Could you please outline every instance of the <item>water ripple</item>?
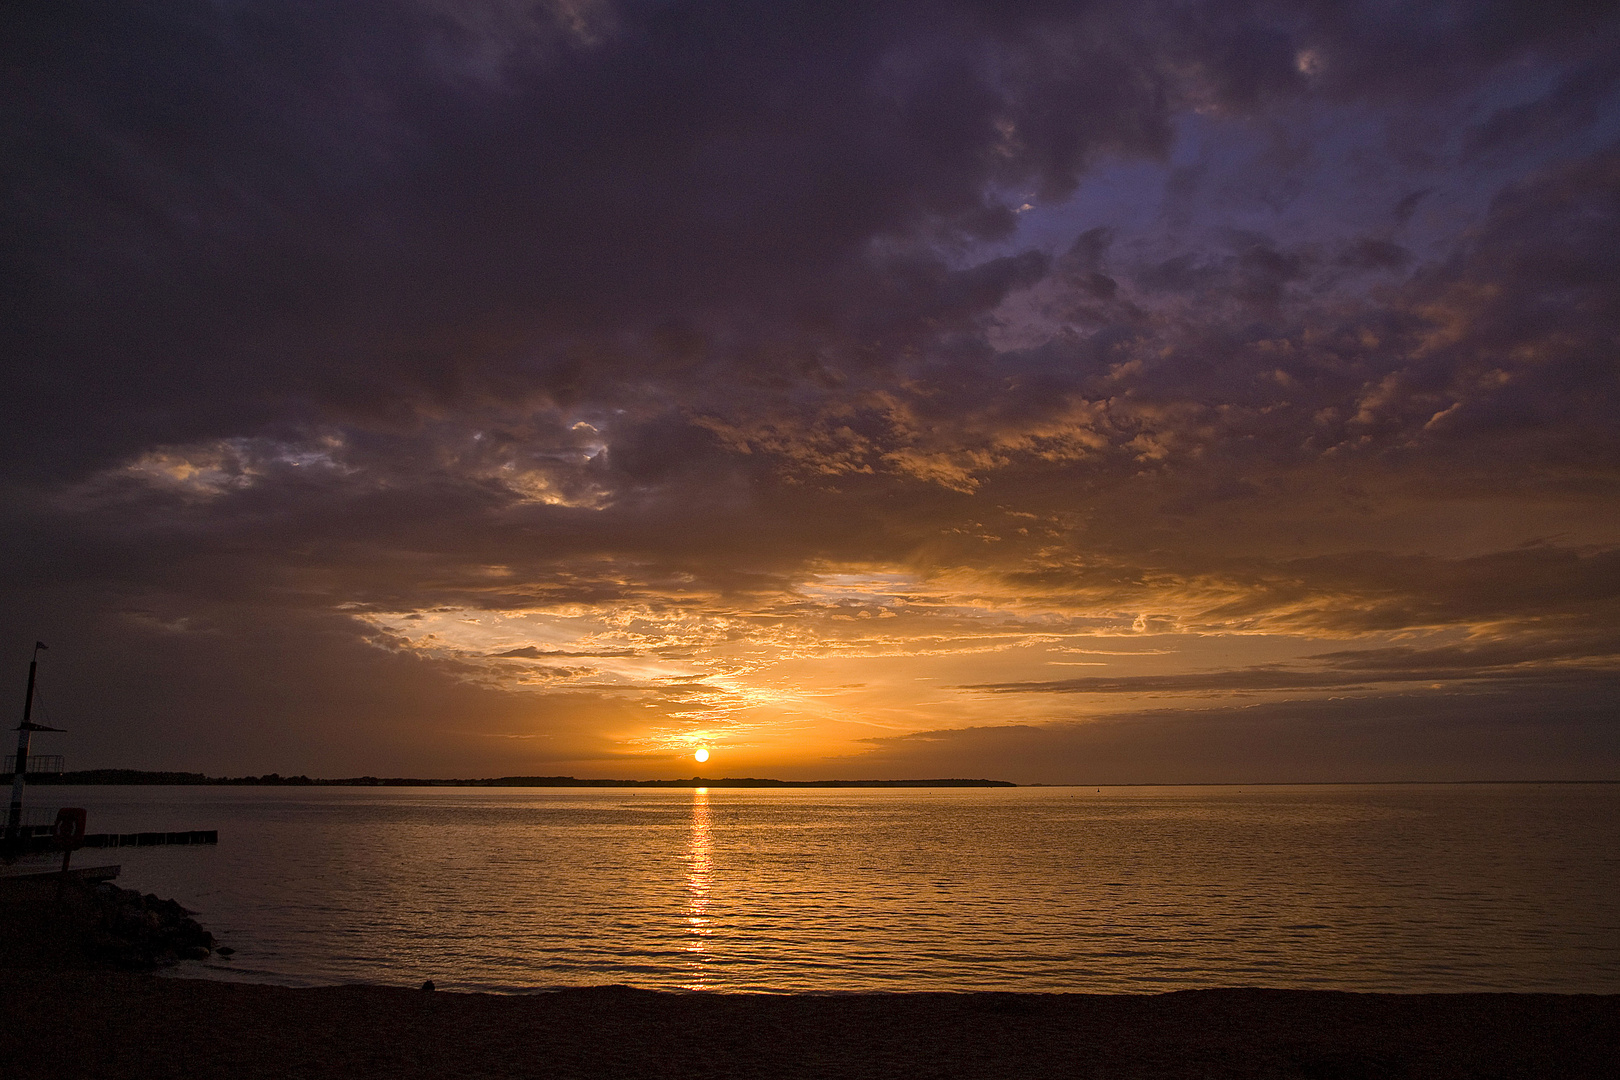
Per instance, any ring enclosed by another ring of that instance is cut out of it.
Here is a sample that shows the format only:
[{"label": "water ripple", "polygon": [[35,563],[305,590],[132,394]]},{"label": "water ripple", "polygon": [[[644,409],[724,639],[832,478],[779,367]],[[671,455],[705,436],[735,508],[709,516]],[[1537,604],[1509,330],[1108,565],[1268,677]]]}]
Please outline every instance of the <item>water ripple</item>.
[{"label": "water ripple", "polygon": [[616,981],[658,988],[795,991],[911,990],[1140,991],[1233,984],[1400,991],[1517,990],[1620,993],[1620,785],[1395,786],[894,791],[144,788],[64,788],[63,795],[89,808],[96,832],[218,827],[219,847],[120,850],[124,884],[180,899],[238,953],[187,967],[184,973],[295,984],[364,981],[508,991]]}]

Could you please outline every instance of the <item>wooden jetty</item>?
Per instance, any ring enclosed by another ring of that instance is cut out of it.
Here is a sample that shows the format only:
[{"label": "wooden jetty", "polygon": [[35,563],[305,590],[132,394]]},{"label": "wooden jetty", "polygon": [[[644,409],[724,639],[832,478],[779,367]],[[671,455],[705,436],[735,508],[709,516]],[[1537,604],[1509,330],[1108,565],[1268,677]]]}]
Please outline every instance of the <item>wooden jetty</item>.
[{"label": "wooden jetty", "polygon": [[83,838],[82,846],[93,848],[139,847],[173,845],[218,844],[218,830],[192,830],[173,832],[148,832],[117,834],[89,834]]},{"label": "wooden jetty", "polygon": [[0,885],[17,882],[59,880],[66,877],[92,884],[114,880],[121,872],[121,865],[107,865],[69,869],[65,875],[61,870],[56,870],[0,875]]},{"label": "wooden jetty", "polygon": [[[178,845],[218,845],[218,830],[191,830],[187,831],[90,834],[75,842],[75,847],[98,848],[143,847]],[[62,851],[60,841],[53,833],[11,838],[7,845],[12,855],[34,855]]]}]

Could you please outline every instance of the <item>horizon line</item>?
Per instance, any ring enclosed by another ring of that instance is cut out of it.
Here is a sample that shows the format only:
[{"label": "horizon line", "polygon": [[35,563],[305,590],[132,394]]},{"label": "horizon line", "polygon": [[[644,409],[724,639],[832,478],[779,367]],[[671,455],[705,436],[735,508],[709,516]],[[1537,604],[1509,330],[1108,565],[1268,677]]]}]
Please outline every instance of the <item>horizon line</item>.
[{"label": "horizon line", "polygon": [[1620,778],[1555,779],[1551,778],[1483,778],[1469,779],[1178,781],[1106,781],[1019,782],[982,778],[903,778],[787,780],[763,777],[581,778],[565,775],[510,775],[482,778],[381,776],[311,777],[306,774],[268,774],[214,777],[201,772],[107,768],[27,775],[29,784],[43,786],[397,786],[507,786],[511,787],[662,786],[676,787],[741,786],[834,787],[860,786],[885,787],[1040,787],[1044,788],[1374,786],[1552,784],[1620,784]]}]

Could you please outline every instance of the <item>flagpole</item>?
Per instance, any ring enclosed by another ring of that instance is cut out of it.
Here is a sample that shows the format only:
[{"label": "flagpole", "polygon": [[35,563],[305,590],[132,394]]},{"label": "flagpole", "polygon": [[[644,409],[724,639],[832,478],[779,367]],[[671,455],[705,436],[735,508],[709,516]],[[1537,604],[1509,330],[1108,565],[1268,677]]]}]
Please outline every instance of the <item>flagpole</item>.
[{"label": "flagpole", "polygon": [[26,774],[30,737],[34,727],[31,721],[31,713],[34,696],[37,671],[37,657],[39,650],[47,647],[41,642],[36,642],[32,659],[30,663],[22,724],[20,725],[8,820],[7,835],[14,838],[20,835],[22,803]]}]

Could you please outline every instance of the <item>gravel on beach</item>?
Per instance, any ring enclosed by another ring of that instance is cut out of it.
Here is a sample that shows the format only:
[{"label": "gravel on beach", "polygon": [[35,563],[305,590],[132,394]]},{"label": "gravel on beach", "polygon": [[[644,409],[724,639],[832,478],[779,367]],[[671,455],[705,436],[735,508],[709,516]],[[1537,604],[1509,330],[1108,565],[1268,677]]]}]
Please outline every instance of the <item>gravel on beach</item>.
[{"label": "gravel on beach", "polygon": [[610,986],[516,995],[470,994],[379,986],[292,988],[105,971],[0,970],[0,1057],[10,1078],[384,1078],[760,1078],[1249,1077],[1366,1080],[1373,1078],[1612,1077],[1620,1052],[1620,995],[1467,994],[1409,995],[1242,989],[1185,991],[1160,995],[916,994],[789,995],[655,992]]}]

